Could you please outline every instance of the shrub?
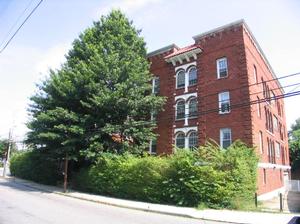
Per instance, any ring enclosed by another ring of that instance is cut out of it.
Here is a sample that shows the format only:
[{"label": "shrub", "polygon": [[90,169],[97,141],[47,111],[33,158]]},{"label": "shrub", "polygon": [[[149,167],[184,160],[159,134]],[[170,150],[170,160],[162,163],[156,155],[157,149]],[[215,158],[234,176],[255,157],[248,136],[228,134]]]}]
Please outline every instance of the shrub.
[{"label": "shrub", "polygon": [[118,197],[152,202],[156,202],[172,204],[183,206],[193,206],[204,205],[215,208],[236,208],[252,199],[256,189],[257,157],[253,149],[238,141],[225,150],[220,150],[216,144],[209,143],[195,151],[179,150],[175,153],[171,155],[162,157],[155,157],[149,156],[143,157],[139,157],[127,154],[123,155],[102,154],[96,163],[90,167],[82,170],[76,175],[73,181],[76,188],[82,190],[100,194]]},{"label": "shrub", "polygon": [[61,175],[58,170],[58,166],[56,162],[50,159],[47,159],[47,156],[43,153],[34,150],[30,150],[13,155],[10,161],[10,170],[12,175],[25,179],[34,181],[39,183],[55,185],[59,179],[62,179]]}]

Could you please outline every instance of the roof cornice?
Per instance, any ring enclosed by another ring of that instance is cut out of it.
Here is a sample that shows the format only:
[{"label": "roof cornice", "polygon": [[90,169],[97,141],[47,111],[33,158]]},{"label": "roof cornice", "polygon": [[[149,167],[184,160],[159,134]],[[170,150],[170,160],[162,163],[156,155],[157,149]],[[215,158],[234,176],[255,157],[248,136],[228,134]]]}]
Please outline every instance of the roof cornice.
[{"label": "roof cornice", "polygon": [[164,53],[171,50],[175,48],[175,49],[179,49],[179,47],[177,45],[173,44],[166,46],[156,50],[148,53],[147,56],[147,58],[160,54]]}]

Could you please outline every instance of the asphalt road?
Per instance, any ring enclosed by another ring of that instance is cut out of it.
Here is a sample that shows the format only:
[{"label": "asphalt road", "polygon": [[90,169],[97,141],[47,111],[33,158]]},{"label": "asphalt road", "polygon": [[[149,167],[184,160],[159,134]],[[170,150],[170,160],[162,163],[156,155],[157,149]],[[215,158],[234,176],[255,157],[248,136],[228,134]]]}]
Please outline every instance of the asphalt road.
[{"label": "asphalt road", "polygon": [[0,224],[47,224],[51,223],[58,224],[88,224],[92,223],[115,224],[198,224],[216,224],[219,222],[213,222],[165,215],[128,209],[105,205],[67,197],[50,193],[43,192],[0,178]]}]

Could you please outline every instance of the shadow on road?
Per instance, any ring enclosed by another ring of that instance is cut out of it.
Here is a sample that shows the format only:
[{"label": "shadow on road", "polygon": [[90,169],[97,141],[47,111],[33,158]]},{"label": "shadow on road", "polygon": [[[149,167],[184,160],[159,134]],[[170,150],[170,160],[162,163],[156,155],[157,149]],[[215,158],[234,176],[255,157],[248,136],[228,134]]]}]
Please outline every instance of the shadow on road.
[{"label": "shadow on road", "polygon": [[300,211],[300,192],[289,191],[287,195],[287,202],[288,210],[291,212],[295,213],[299,213]]},{"label": "shadow on road", "polygon": [[15,181],[13,178],[9,178],[3,179],[5,178],[0,178],[0,187],[2,186],[8,188],[12,188],[12,189],[24,192],[34,192],[45,193],[45,191],[41,191],[40,189],[35,188],[31,186],[26,186],[26,183],[22,183],[16,182]]}]

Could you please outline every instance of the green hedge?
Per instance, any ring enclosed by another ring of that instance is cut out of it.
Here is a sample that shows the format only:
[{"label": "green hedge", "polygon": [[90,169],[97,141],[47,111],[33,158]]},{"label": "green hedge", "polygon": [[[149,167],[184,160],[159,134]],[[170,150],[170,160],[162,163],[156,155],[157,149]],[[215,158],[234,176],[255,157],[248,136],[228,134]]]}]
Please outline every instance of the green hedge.
[{"label": "green hedge", "polygon": [[40,183],[47,184],[56,185],[58,180],[62,180],[62,175],[59,173],[58,164],[54,161],[50,159],[47,159],[47,155],[38,151],[34,150],[32,151],[26,151],[19,153],[13,155],[10,161],[10,170],[12,175],[18,177],[25,179],[34,181]]},{"label": "green hedge", "polygon": [[203,205],[215,208],[240,208],[245,203],[252,201],[256,188],[257,165],[258,159],[253,149],[247,147],[242,143],[238,141],[226,150],[220,150],[219,147],[213,144],[208,144],[195,151],[179,150],[175,153],[169,156],[159,157],[147,156],[142,158],[131,155],[121,155],[103,154],[94,165],[86,169],[83,169],[75,175],[73,181],[74,187],[80,190],[111,196],[144,201],[164,203],[185,206],[196,206]]}]

